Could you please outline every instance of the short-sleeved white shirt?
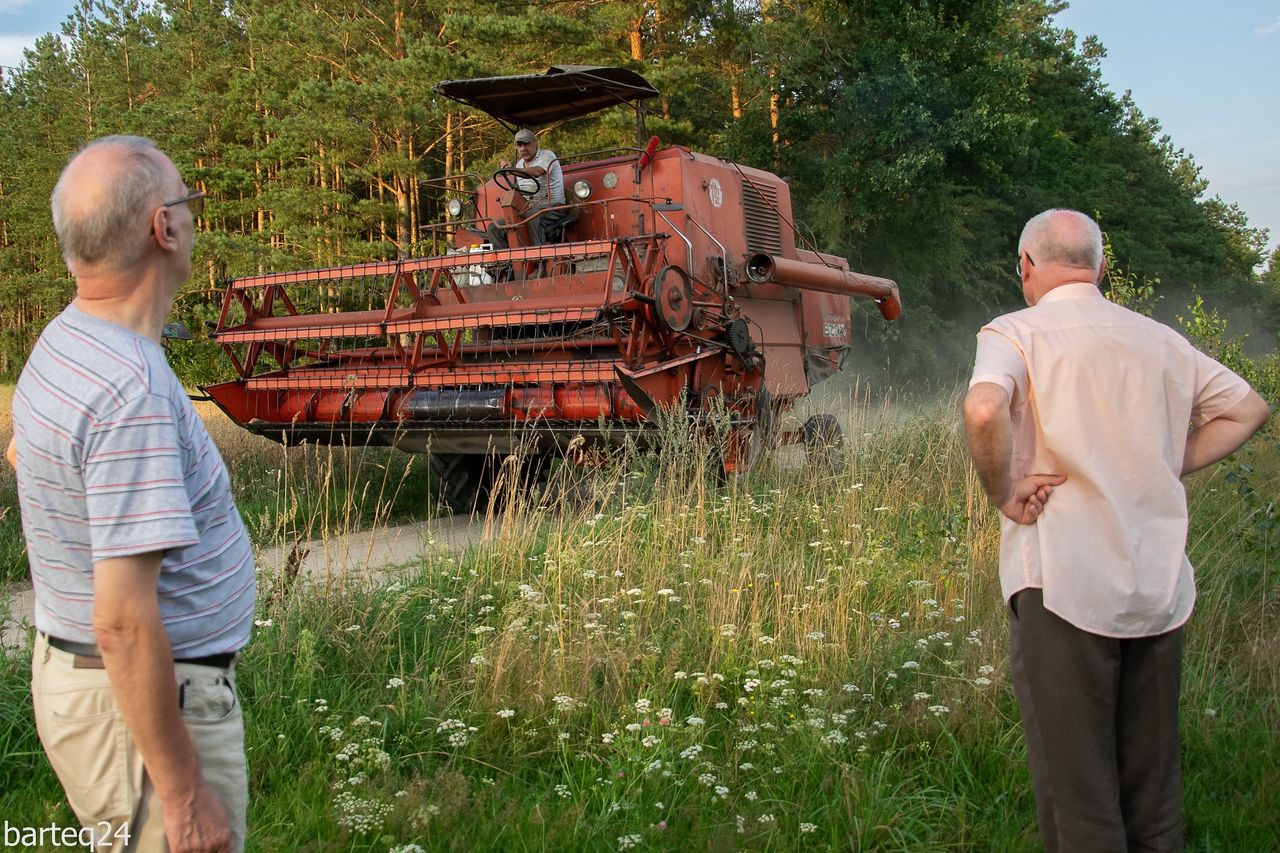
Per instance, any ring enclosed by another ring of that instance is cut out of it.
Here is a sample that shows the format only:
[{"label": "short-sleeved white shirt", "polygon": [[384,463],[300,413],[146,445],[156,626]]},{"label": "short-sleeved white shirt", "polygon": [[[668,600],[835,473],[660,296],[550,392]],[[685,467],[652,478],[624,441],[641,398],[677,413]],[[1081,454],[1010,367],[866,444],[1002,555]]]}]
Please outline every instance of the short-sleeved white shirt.
[{"label": "short-sleeved white shirt", "polygon": [[72,303],[43,330],[23,370],[14,393],[13,420],[16,445],[18,494],[34,589],[36,628],[49,635],[82,643],[93,643],[94,566],[102,560],[158,552],[164,553],[157,591],[160,614],[176,658],[191,658],[239,650],[248,642],[254,614],[256,579],[251,544],[234,502],[224,461],[167,361],[160,345],[125,328],[86,313]]},{"label": "short-sleeved white shirt", "polygon": [[1013,423],[1012,477],[1041,473],[1066,474],[1035,525],[1019,525],[1002,516],[1000,575],[1005,600],[1026,587],[1043,588],[1045,607],[1082,630],[1110,637],[1151,636],[1171,630],[1188,620],[1196,597],[1193,570],[1185,554],[1188,517],[1181,472],[1188,428],[1221,415],[1245,397],[1249,386],[1232,371],[1195,349],[1172,329],[1106,300],[1093,283],[1072,283],[1052,289],[1035,306],[999,317],[979,331],[976,364],[970,384],[995,383],[1010,392]]},{"label": "short-sleeved white shirt", "polygon": [[[522,158],[516,163],[516,168],[523,169],[534,167],[543,168],[547,172],[538,178],[538,189],[529,199],[532,206],[537,207],[563,204],[565,200],[562,170],[554,151],[541,147],[536,154],[527,162]],[[526,191],[533,191],[534,182],[527,179],[518,179],[517,184]]]}]

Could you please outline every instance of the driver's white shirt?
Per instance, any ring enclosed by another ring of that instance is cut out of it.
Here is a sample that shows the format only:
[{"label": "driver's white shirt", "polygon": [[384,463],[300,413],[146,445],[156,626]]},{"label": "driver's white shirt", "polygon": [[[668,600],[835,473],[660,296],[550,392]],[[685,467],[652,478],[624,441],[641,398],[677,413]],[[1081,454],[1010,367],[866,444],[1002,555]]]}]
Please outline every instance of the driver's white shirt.
[{"label": "driver's white shirt", "polygon": [[[523,157],[517,162],[515,168],[520,169],[539,167],[545,170],[546,174],[538,178],[537,182],[525,178],[517,179],[517,186],[524,192],[531,193],[529,200],[532,206],[543,206],[563,204],[565,200],[562,169],[554,152],[542,147],[527,163]],[[539,188],[534,192],[535,185]]]}]

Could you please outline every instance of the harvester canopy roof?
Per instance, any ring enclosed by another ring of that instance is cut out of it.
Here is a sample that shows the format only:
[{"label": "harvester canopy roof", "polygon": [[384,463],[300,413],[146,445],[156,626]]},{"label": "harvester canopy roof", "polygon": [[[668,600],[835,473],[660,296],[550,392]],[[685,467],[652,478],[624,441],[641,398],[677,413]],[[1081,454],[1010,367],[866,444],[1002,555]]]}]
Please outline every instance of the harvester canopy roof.
[{"label": "harvester canopy roof", "polygon": [[617,104],[636,102],[658,96],[659,92],[640,74],[622,67],[562,65],[553,66],[542,74],[481,78],[440,82],[433,88],[438,94],[480,110],[509,126],[538,125],[560,120],[581,117]]}]

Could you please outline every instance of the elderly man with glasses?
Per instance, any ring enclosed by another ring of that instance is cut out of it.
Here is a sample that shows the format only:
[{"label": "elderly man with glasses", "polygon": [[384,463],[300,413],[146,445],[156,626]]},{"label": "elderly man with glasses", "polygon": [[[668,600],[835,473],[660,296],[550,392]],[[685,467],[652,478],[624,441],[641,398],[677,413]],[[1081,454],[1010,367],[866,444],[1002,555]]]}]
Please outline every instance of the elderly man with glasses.
[{"label": "elderly man with glasses", "polygon": [[967,442],[983,487],[1002,515],[1000,581],[1009,610],[1011,677],[1020,708],[1042,839],[1048,851],[1181,850],[1183,833],[1178,724],[1183,625],[1191,616],[1196,587],[1185,550],[1189,516],[1181,478],[1234,452],[1268,419],[1268,406],[1242,379],[1193,347],[1172,329],[1106,300],[1099,287],[1106,271],[1100,230],[1093,219],[1075,210],[1049,210],[1029,220],[1021,236],[1017,269],[1028,308],[996,318],[980,330],[975,370],[964,403]]},{"label": "elderly man with glasses", "polygon": [[251,631],[256,593],[252,551],[230,491],[224,463],[164,355],[160,334],[180,284],[189,276],[196,218],[203,209],[203,193],[187,188],[173,163],[146,138],[115,136],[93,141],[70,160],[52,193],[52,214],[64,258],[76,281],[76,298],[44,329],[19,379],[14,397],[12,459],[16,464],[20,507],[36,598],[32,690],[38,733],[77,817],[102,850],[240,851],[244,846],[247,787],[243,723],[235,685],[235,665]]}]

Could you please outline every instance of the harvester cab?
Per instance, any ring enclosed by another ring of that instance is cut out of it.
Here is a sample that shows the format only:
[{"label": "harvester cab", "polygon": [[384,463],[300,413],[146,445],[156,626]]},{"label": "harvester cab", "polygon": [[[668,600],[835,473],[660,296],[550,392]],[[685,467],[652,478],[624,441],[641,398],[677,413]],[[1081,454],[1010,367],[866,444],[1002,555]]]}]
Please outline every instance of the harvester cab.
[{"label": "harvester cab", "polygon": [[[693,425],[710,423],[714,411],[729,424],[721,458],[727,471],[742,470],[777,440],[839,441],[834,419],[820,416],[791,434],[774,429],[778,416],[837,370],[851,347],[851,298],[872,298],[887,321],[901,313],[896,283],[850,271],[844,259],[796,246],[789,186],[774,174],[650,139],[646,146],[560,156],[566,202],[532,207],[525,201],[529,177],[504,168],[461,195],[450,180],[449,220],[432,226],[452,243],[443,255],[234,279],[229,283],[215,337],[224,346],[238,378],[204,389],[236,422],[278,440],[383,444],[428,454],[444,498],[458,512],[485,505],[504,456],[521,447],[532,472],[566,449],[652,440],[658,408],[679,409]],[[622,103],[640,104],[658,93],[643,77],[627,69],[560,65],[543,74],[443,82],[436,91],[488,113],[509,127],[542,126]],[[555,211],[558,222],[539,243],[529,240],[531,220]],[[497,222],[509,245],[496,248],[488,238]]]}]

